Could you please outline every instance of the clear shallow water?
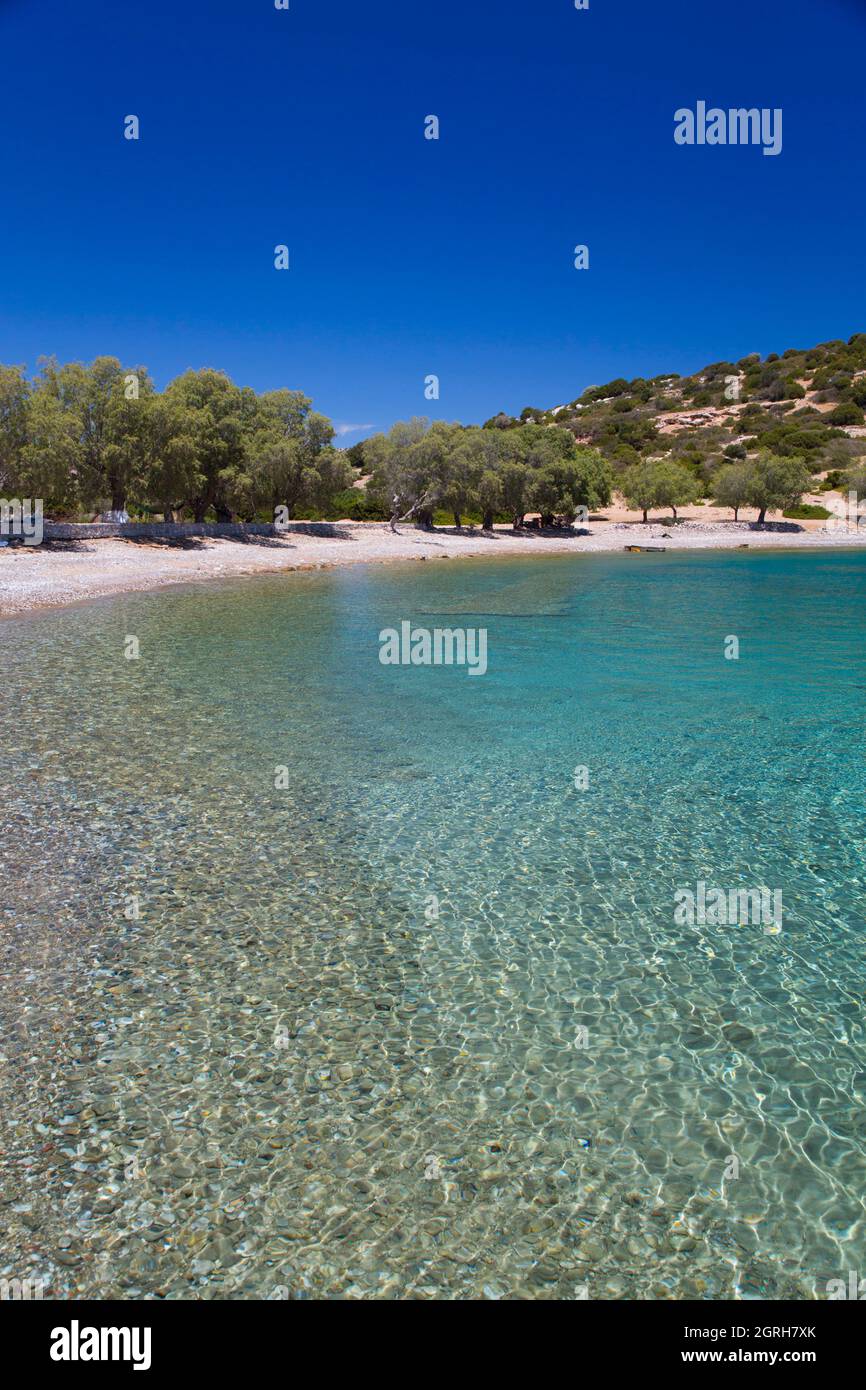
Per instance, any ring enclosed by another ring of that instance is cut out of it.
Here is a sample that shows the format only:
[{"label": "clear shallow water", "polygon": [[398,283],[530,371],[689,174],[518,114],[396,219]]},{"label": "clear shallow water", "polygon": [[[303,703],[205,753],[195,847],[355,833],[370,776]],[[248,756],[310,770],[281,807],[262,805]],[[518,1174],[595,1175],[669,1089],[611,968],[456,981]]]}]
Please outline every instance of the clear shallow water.
[{"label": "clear shallow water", "polygon": [[[186,1297],[407,1296],[805,1298],[824,1295],[826,1281],[864,1267],[866,1036],[864,1029],[866,553],[594,556],[360,568],[121,598],[3,625],[0,724],[6,775],[0,820],[2,1015],[2,1274],[44,1277],[56,1296]],[[407,617],[421,625],[487,627],[489,672],[380,666],[377,633]],[[674,891],[697,884],[782,890],[784,927],[676,925]],[[723,660],[727,634],[741,638],[740,661]],[[139,636],[141,659],[123,659],[126,634]],[[588,789],[574,789],[575,765],[589,768]],[[275,766],[288,765],[288,788],[274,789]]]}]

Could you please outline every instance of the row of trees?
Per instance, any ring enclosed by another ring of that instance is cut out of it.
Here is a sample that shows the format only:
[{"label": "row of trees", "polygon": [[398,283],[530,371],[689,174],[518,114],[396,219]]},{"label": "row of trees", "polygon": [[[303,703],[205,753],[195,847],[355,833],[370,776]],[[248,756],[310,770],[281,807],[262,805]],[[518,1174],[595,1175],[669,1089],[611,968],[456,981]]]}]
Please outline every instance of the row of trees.
[{"label": "row of trees", "polygon": [[[723,466],[714,477],[712,499],[715,505],[733,508],[735,521],[742,506],[757,508],[759,524],[763,524],[768,510],[783,510],[797,504],[810,484],[810,472],[801,459],[776,456],[768,451],[761,451],[755,458]],[[632,466],[623,475],[622,490],[627,503],[631,508],[642,510],[644,523],[650,509],[670,507],[675,518],[677,507],[696,503],[704,491],[695,476],[688,468],[669,461],[649,461]]]},{"label": "row of trees", "polygon": [[92,364],[43,362],[35,380],[29,381],[20,367],[0,367],[0,496],[42,497],[50,512],[71,514],[95,507],[121,512],[129,507],[162,512],[168,521],[185,513],[202,522],[210,511],[218,520],[247,519],[280,506],[326,508],[334,495],[348,486],[354,475],[343,451],[333,448],[334,428],[300,391],[282,389],[261,393],[236,386],[225,373],[209,369],[185,372],[159,394],[145,368],[125,369],[115,357],[99,357]]},{"label": "row of trees", "polygon": [[738,519],[739,508],[745,505],[756,508],[758,512],[758,523],[763,524],[768,510],[784,510],[798,504],[810,484],[810,472],[802,459],[778,456],[766,451],[760,451],[755,459],[723,466],[715,476],[713,500],[716,505],[733,508],[734,520]]},{"label": "row of trees", "polygon": [[611,474],[606,462],[598,451],[577,447],[569,430],[531,425],[506,430],[471,427],[413,418],[363,443],[364,466],[371,472],[367,493],[388,510],[393,528],[397,520],[413,519],[418,526],[431,526],[436,509],[448,510],[459,528],[465,515],[476,514],[488,530],[497,516],[507,516],[515,526],[521,526],[528,512],[539,512],[542,524],[571,523],[583,508],[588,512],[610,502]]},{"label": "row of trees", "polygon": [[[571,429],[529,421],[503,428],[497,418],[483,428],[412,418],[346,452],[334,448],[332,425],[301,392],[285,389],[258,394],[215,370],[186,371],[159,393],[145,368],[125,369],[115,357],[99,357],[92,364],[45,362],[32,382],[19,367],[0,367],[0,496],[41,497],[52,514],[79,514],[87,509],[161,512],[167,520],[272,516],[276,508],[326,514],[353,480],[353,459],[369,477],[366,495],[354,493],[372,513],[429,527],[437,510],[450,512],[458,528],[465,517],[479,517],[487,529],[501,516],[520,526],[529,512],[540,513],[541,524],[568,523],[611,502],[611,467],[597,448],[577,445]],[[793,505],[809,485],[809,472],[801,458],[762,448],[756,458],[733,458],[706,485],[694,469],[670,459],[640,461],[625,470],[620,485],[629,505],[643,511],[693,504],[710,489],[719,506],[757,508],[761,522],[768,511]]]}]

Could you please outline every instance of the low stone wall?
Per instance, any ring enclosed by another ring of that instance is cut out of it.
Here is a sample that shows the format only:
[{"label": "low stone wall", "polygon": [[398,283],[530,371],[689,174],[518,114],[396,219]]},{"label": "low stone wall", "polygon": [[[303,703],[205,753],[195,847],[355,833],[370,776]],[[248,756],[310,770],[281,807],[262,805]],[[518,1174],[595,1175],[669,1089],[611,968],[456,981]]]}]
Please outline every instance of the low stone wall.
[{"label": "low stone wall", "polygon": [[243,539],[247,537],[276,537],[292,532],[333,538],[347,534],[347,530],[356,523],[299,521],[288,523],[278,529],[274,523],[136,523],[70,523],[44,522],[44,540],[49,541],[67,541],[115,538],[138,539],[180,539],[202,537]]}]

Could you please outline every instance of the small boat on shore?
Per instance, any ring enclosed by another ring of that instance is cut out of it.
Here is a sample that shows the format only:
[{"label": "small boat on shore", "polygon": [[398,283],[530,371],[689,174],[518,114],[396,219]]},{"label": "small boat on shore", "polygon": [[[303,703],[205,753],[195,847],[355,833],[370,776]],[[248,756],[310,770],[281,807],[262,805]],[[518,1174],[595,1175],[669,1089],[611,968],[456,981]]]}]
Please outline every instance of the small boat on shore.
[{"label": "small boat on shore", "polygon": [[632,545],[628,545],[624,547],[625,551],[632,553],[642,553],[646,552],[663,553],[666,551],[667,547]]}]

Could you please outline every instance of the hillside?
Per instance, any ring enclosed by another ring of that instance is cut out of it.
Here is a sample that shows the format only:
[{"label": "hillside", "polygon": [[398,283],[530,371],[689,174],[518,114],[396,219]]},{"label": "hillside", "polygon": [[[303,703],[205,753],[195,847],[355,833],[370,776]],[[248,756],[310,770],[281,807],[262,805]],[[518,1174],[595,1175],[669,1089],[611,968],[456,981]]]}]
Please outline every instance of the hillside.
[{"label": "hillside", "polygon": [[866,451],[866,333],[855,334],[848,341],[832,340],[808,349],[788,349],[781,354],[749,355],[736,362],[718,361],[686,377],[671,373],[628,381],[622,378],[588,388],[573,401],[547,409],[526,408],[518,419],[502,414],[486,422],[488,427],[508,428],[527,422],[568,427],[578,443],[597,447],[610,463],[615,476],[642,459],[666,459],[686,466],[706,485],[721,465],[768,448],[773,454],[802,458],[814,474],[846,469]]}]

